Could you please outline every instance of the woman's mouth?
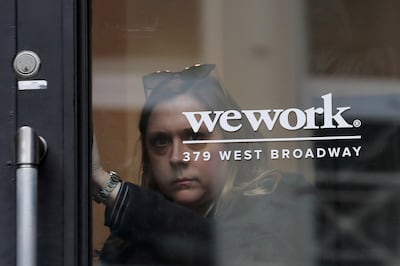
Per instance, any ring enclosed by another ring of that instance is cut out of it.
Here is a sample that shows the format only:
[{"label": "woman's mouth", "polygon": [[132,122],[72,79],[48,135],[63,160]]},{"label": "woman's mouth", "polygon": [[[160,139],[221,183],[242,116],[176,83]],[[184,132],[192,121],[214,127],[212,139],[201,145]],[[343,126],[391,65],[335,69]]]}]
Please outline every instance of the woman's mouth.
[{"label": "woman's mouth", "polygon": [[197,183],[197,178],[188,178],[184,177],[186,178],[178,178],[176,179],[172,182],[174,186],[183,187],[191,187],[196,181]]}]

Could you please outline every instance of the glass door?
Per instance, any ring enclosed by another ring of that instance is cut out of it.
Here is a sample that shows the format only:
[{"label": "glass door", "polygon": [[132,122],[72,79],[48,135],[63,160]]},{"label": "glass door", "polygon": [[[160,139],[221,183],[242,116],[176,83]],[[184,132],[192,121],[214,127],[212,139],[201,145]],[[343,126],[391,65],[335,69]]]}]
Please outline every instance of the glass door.
[{"label": "glass door", "polygon": [[[141,263],[211,265],[394,265],[399,261],[399,231],[397,227],[399,215],[399,151],[399,66],[400,44],[396,32],[400,22],[396,13],[400,5],[393,0],[378,1],[300,1],[146,0],[110,2],[99,0],[92,3],[93,19],[92,23],[93,122],[103,169],[116,171],[123,181],[113,206],[93,204],[93,235],[94,263],[102,259],[110,264],[137,265]],[[203,174],[212,179],[217,191],[204,204],[209,212],[193,207],[202,201],[195,194]],[[158,209],[137,195],[153,195],[142,187],[156,192],[168,207],[171,202],[175,207]],[[195,213],[197,220],[173,216],[176,205]],[[196,225],[211,224],[213,230],[198,242],[200,229]],[[226,102],[218,92],[222,88],[223,95],[230,95],[238,105]],[[181,126],[177,121],[183,121],[185,134],[178,135]],[[169,177],[174,185],[170,191],[165,183]],[[211,79],[218,84],[215,88],[207,82]],[[165,220],[176,226],[165,227]],[[182,221],[188,225],[184,228],[179,227]],[[193,245],[198,253],[189,251]],[[170,155],[168,163],[162,160]],[[223,184],[217,182],[222,175]],[[200,168],[199,173],[190,172]]]}]

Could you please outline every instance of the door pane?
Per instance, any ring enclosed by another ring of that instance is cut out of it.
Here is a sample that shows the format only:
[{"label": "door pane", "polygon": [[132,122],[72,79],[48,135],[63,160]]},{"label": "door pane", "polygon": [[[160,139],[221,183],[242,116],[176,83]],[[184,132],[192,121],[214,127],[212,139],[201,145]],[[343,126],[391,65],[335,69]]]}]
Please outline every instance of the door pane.
[{"label": "door pane", "polygon": [[[397,178],[399,173],[399,125],[398,121],[400,44],[396,32],[400,22],[396,12],[400,4],[393,0],[377,1],[355,1],[273,0],[265,1],[181,0],[119,1],[115,3],[99,0],[93,2],[93,109],[94,127],[103,168],[117,172],[124,181],[114,205],[109,207],[105,222],[105,204],[93,204],[93,236],[94,262],[98,263],[100,254],[106,260],[133,265],[142,263],[220,265],[395,265],[399,260],[399,190]],[[143,187],[162,196],[157,198]],[[142,142],[139,126],[141,120],[142,124]],[[148,75],[159,70],[163,73]]]}]

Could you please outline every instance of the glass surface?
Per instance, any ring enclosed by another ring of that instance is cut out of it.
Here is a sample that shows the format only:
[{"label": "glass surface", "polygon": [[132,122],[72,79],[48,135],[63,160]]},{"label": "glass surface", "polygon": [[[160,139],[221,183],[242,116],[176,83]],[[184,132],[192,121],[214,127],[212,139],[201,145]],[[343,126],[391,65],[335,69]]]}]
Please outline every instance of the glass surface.
[{"label": "glass surface", "polygon": [[[200,265],[302,265],[306,266],[357,265],[368,266],[395,265],[399,264],[399,172],[400,40],[397,33],[400,22],[398,1],[305,0],[301,1],[144,0],[114,1],[96,0],[92,2],[93,22],[93,123],[103,168],[116,171],[125,182],[143,186],[142,181],[149,177],[150,188],[163,196],[161,205],[148,205],[142,197],[128,206],[129,211],[141,204],[140,212],[129,218],[123,215],[122,223],[129,221],[128,232],[122,230],[118,239],[109,240],[110,229],[104,225],[104,204],[93,204],[93,262],[98,265],[104,242],[109,243],[104,256],[129,265],[144,263]],[[168,96],[163,95],[151,111],[144,149],[148,158],[146,167],[141,167],[143,151],[138,126],[144,105],[162,93],[170,94],[174,87],[191,86],[199,80],[215,77],[224,89],[215,88],[218,96],[211,96],[199,85],[197,93]],[[158,70],[175,72],[179,74],[161,73],[148,76],[150,98],[145,98],[143,77]],[[196,64],[214,64],[209,73],[197,67],[181,72],[184,68]],[[167,179],[181,178],[170,191],[163,182]],[[230,94],[239,106],[219,104]],[[169,209],[169,201],[184,208],[184,214]],[[210,187],[198,188],[203,182],[211,182]],[[132,195],[147,194],[139,188]],[[196,144],[185,142],[199,140],[206,142]],[[197,201],[198,193],[206,195]]]}]

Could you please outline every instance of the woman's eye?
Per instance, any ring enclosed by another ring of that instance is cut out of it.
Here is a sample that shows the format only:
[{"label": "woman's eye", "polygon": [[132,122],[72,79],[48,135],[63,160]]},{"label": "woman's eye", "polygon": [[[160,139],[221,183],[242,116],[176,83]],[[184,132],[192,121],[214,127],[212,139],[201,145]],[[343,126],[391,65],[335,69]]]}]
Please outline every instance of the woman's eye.
[{"label": "woman's eye", "polygon": [[151,146],[155,148],[160,149],[166,147],[170,142],[170,138],[167,137],[169,136],[162,135],[159,135],[152,137],[150,141]]},{"label": "woman's eye", "polygon": [[189,140],[200,140],[201,138],[201,134],[199,133],[193,133],[189,136]]},{"label": "woman's eye", "polygon": [[187,137],[187,138],[185,139],[194,141],[199,140],[205,140],[210,138],[210,133],[206,132],[190,132]]},{"label": "woman's eye", "polygon": [[196,132],[194,132],[190,134],[189,139],[190,140],[202,140],[206,138],[206,135],[200,132],[194,133]]}]

